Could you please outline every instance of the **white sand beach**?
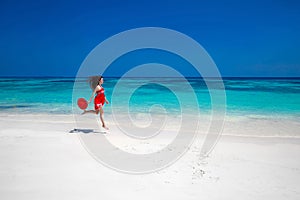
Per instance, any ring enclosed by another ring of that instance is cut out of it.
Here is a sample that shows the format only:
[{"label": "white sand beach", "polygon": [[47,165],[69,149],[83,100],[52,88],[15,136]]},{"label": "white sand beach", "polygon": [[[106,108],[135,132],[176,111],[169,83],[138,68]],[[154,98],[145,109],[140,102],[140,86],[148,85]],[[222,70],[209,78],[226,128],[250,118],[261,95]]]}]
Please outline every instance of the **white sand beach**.
[{"label": "white sand beach", "polygon": [[[63,199],[86,199],[90,200],[95,199],[115,200],[120,199],[168,199],[172,200],[207,199],[211,200],[228,199],[273,199],[300,199],[300,123],[296,121],[271,121],[255,118],[247,120],[235,118],[227,118],[222,136],[212,153],[204,160],[196,159],[200,149],[195,145],[181,158],[175,163],[167,168],[150,174],[134,175],[118,172],[104,166],[93,158],[85,149],[81,143],[78,135],[83,133],[68,133],[75,128],[73,115],[65,115],[27,114],[21,115],[15,114],[0,114],[0,199],[5,200],[24,199],[32,200]],[[116,137],[116,130],[107,120],[112,130],[104,137]]]}]

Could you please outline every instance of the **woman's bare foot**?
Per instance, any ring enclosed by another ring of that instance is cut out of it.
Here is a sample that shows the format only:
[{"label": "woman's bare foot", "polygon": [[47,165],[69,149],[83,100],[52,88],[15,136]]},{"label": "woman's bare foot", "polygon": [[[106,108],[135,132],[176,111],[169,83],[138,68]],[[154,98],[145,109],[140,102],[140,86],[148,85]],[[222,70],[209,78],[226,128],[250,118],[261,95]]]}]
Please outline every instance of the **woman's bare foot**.
[{"label": "woman's bare foot", "polygon": [[104,125],[102,127],[107,130],[109,130],[109,128]]},{"label": "woman's bare foot", "polygon": [[86,114],[87,111],[85,109],[82,114],[81,112],[81,116],[82,115]]}]

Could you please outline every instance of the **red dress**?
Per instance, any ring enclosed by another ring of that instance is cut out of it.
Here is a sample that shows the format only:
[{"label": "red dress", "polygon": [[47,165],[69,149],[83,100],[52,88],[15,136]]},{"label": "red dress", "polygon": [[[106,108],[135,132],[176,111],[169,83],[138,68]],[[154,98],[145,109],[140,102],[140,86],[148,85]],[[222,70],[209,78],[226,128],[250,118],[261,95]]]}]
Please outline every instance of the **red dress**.
[{"label": "red dress", "polygon": [[95,110],[97,110],[104,105],[105,101],[104,89],[102,86],[100,90],[96,92],[96,96],[94,100],[94,104]]}]

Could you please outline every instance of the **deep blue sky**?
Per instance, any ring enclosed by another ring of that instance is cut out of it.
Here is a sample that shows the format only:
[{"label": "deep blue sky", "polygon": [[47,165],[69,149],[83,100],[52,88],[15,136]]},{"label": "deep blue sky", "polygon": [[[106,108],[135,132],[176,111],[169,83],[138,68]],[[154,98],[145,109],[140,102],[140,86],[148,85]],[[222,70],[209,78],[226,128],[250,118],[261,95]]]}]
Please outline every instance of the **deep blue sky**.
[{"label": "deep blue sky", "polygon": [[1,76],[75,76],[78,69],[84,59],[91,50],[102,41],[111,36],[122,31],[134,28],[150,26],[170,28],[186,34],[196,40],[204,47],[214,60],[223,76],[300,76],[300,3],[296,0],[277,0],[269,1],[265,0],[237,1],[203,1],[175,0],[147,1],[143,0],[135,1],[115,0],[91,2],[79,1],[25,1],[1,0],[0,5],[0,56]]}]

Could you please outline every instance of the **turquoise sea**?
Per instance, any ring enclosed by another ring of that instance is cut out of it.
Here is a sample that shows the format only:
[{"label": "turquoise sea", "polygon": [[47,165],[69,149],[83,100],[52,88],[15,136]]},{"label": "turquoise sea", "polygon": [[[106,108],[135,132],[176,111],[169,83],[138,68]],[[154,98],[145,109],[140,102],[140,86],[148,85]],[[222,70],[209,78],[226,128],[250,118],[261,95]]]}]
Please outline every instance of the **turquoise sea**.
[{"label": "turquoise sea", "polygon": [[[300,78],[223,78],[226,94],[226,111],[227,115],[268,117],[291,118],[300,118]],[[0,110],[1,114],[11,113],[32,114],[38,113],[53,114],[73,114],[73,108],[72,103],[73,87],[75,78],[0,78]],[[129,102],[126,103],[125,93],[120,92],[115,95],[117,100],[111,99],[114,88],[119,79],[117,78],[105,78],[105,82],[103,86],[108,100],[116,102],[114,105],[129,105],[129,110],[133,112],[146,112],[151,105],[160,104],[168,113],[175,114],[180,114],[180,105],[189,106],[189,99],[177,99],[173,91],[162,85],[151,83],[149,78],[149,84],[147,78],[126,78],[124,91],[131,87],[140,86],[132,94]],[[204,112],[209,112],[211,108],[210,94],[203,79],[192,78],[188,78],[188,82],[192,87],[197,97],[200,111]],[[82,86],[80,91],[75,91],[77,95],[88,99],[92,92],[86,80],[82,78]],[[180,82],[175,78],[159,78],[168,86],[172,85],[176,86],[180,89]],[[105,105],[106,113],[111,113],[111,105]],[[181,91],[181,93],[188,93],[192,91]],[[94,105],[90,104],[91,110]],[[74,106],[74,110],[79,109]],[[123,99],[125,104],[121,103]],[[217,90],[222,88],[214,88]]]}]

